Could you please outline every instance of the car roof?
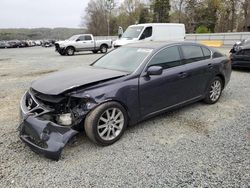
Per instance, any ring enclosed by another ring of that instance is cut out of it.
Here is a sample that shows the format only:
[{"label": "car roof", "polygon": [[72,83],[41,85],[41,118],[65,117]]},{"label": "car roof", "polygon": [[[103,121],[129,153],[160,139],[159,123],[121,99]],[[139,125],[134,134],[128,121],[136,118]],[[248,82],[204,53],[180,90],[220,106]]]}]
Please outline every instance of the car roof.
[{"label": "car roof", "polygon": [[[187,44],[192,45],[203,46],[205,45],[192,42],[183,42],[169,41],[165,41],[154,42],[150,41],[152,42],[138,42],[125,45],[125,47],[127,46],[132,47],[143,48],[156,49],[154,50],[160,49],[167,46],[176,45],[182,45]],[[204,46],[207,47],[208,48],[210,47]]]},{"label": "car roof", "polygon": [[145,24],[140,24],[130,25],[129,27],[144,26],[184,26],[184,24],[178,23],[143,23]]}]

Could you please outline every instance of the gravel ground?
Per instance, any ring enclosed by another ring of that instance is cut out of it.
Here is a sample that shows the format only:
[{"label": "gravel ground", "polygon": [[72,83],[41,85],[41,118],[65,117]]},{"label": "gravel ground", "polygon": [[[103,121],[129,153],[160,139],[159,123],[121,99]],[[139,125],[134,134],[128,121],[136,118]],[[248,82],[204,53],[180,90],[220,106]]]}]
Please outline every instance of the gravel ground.
[{"label": "gravel ground", "polygon": [[[18,110],[20,97],[29,86],[32,80],[51,72],[79,66],[85,66],[102,55],[100,54],[95,55],[88,53],[84,53],[71,57],[62,57],[55,53],[52,48],[45,48],[36,47],[23,49],[6,49],[0,50],[0,163],[0,187],[250,187],[250,83],[250,72],[242,71],[233,71],[230,83],[224,91],[220,101],[214,105],[206,105],[201,102],[167,113],[143,122],[136,126],[128,128],[121,140],[111,146],[105,147],[96,146],[87,139],[85,135],[79,135],[70,142],[63,151],[62,158],[58,162],[49,160],[34,153],[19,140],[16,128],[18,121]],[[229,49],[219,49],[226,53]]]}]

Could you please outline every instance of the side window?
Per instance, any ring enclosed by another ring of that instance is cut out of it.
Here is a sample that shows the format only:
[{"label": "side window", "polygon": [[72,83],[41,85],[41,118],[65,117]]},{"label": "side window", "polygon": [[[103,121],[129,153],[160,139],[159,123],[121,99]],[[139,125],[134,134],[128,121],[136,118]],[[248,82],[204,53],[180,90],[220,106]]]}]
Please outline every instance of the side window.
[{"label": "side window", "polygon": [[155,55],[152,59],[149,64],[149,66],[157,65],[158,66],[162,66],[164,70],[165,69],[173,67],[178,66],[181,64],[181,58],[179,52],[179,50],[177,46],[172,46],[174,47],[169,47],[165,49],[162,50]]},{"label": "side window", "polygon": [[214,52],[213,54],[213,58],[218,58],[224,56],[222,54],[218,52]]},{"label": "side window", "polygon": [[210,59],[211,57],[211,52],[208,48],[204,47],[202,47],[202,50],[204,55],[204,59]]},{"label": "side window", "polygon": [[85,40],[85,36],[81,36],[76,40],[79,41],[84,41]]},{"label": "side window", "polygon": [[236,52],[236,55],[244,55],[244,50],[240,50]]},{"label": "side window", "polygon": [[86,35],[85,38],[85,40],[92,40],[91,36],[90,35]]},{"label": "side window", "polygon": [[246,56],[250,56],[250,49],[246,49],[245,51],[244,49],[244,53]]},{"label": "side window", "polygon": [[142,34],[140,38],[140,40],[147,38],[152,36],[152,27],[147,27]]},{"label": "side window", "polygon": [[183,54],[186,61],[186,63],[190,63],[198,61],[205,59],[204,58],[202,50],[200,46],[190,45],[185,45],[181,47],[182,49]]}]

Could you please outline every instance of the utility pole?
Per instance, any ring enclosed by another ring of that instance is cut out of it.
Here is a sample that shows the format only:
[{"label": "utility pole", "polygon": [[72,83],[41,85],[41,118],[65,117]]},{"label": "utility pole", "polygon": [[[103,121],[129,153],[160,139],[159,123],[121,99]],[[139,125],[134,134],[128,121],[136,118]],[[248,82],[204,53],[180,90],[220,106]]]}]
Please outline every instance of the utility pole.
[{"label": "utility pole", "polygon": [[107,20],[108,30],[108,36],[110,36],[110,23],[111,11],[114,7],[114,0],[106,0],[105,2],[106,8],[108,12]]}]

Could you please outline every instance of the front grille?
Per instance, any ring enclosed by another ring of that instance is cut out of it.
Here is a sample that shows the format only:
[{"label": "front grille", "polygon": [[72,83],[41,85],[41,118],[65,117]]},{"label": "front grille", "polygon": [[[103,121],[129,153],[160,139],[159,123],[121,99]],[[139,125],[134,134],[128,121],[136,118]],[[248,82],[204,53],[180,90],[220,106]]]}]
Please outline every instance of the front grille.
[{"label": "front grille", "polygon": [[22,99],[24,100],[23,105],[25,105],[26,111],[25,113],[31,114],[36,116],[40,116],[41,115],[49,112],[53,110],[49,108],[40,101],[33,95],[31,91],[30,91],[28,92],[27,92],[25,97]]}]

